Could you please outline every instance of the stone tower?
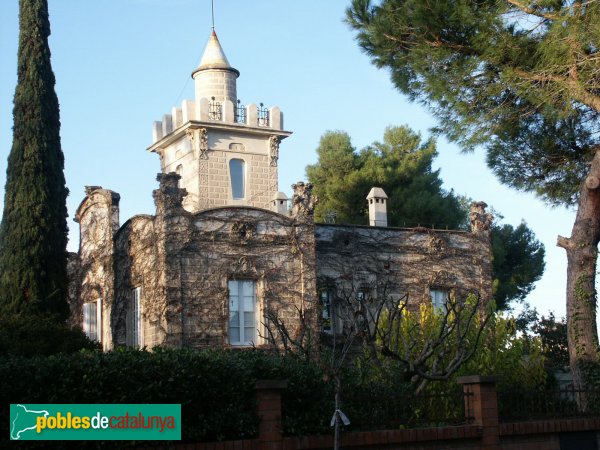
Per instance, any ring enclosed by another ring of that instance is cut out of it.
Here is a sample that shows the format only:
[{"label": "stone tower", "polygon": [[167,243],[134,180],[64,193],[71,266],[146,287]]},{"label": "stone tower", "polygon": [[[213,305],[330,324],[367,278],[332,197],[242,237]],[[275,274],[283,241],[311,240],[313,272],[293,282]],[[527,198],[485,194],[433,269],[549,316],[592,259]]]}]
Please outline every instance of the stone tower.
[{"label": "stone tower", "polygon": [[221,206],[250,206],[271,210],[271,204],[278,191],[278,162],[280,141],[292,134],[283,130],[283,115],[278,107],[267,108],[256,104],[242,105],[237,98],[237,79],[240,74],[228,61],[215,32],[213,30],[199,65],[192,73],[195,85],[195,100],[183,100],[181,107],[173,107],[171,112],[153,125],[153,143],[147,150],[159,154],[163,173],[175,172],[181,176],[180,187],[186,189],[188,194],[183,203],[184,209],[194,212]]},{"label": "stone tower", "polygon": [[222,102],[229,99],[235,106],[237,102],[237,89],[236,82],[240,74],[238,70],[232,67],[229,63],[224,53],[214,30],[207,45],[199,66],[192,74],[195,84],[195,95],[196,99],[204,98],[211,99],[214,97],[215,101]]}]

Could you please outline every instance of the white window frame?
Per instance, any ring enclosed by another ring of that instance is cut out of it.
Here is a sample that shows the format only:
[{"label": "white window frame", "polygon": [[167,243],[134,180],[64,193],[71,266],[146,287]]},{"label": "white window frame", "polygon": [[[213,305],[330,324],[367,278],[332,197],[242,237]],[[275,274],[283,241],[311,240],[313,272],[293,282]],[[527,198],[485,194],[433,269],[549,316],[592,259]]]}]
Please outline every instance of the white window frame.
[{"label": "white window frame", "polygon": [[127,312],[127,334],[129,347],[140,348],[142,347],[143,339],[141,313],[142,306],[141,297],[141,287],[137,287],[131,290]]},{"label": "white window frame", "polygon": [[[102,305],[101,298],[99,298],[94,301],[83,303],[82,310],[83,317],[82,326],[84,332],[89,339],[99,342],[101,342],[102,334]],[[93,309],[93,311],[89,310]]]},{"label": "white window frame", "polygon": [[447,310],[447,303],[449,299],[450,292],[448,289],[438,288],[430,288],[430,295],[432,303],[433,309],[437,311],[443,312]]},{"label": "white window frame", "polygon": [[[262,309],[257,299],[257,283],[255,280],[243,279],[232,279],[228,281],[228,319],[228,340],[230,345],[235,346],[247,346],[258,345],[262,342],[260,340],[261,314]],[[253,313],[251,316],[253,321],[251,326],[246,326],[244,319],[249,312]],[[252,310],[248,311],[245,310],[247,298],[252,298]],[[235,321],[233,313],[237,312],[237,321]],[[233,333],[232,329],[239,329],[239,333]],[[233,338],[237,334],[238,338]],[[252,328],[251,332],[247,329]]]}]

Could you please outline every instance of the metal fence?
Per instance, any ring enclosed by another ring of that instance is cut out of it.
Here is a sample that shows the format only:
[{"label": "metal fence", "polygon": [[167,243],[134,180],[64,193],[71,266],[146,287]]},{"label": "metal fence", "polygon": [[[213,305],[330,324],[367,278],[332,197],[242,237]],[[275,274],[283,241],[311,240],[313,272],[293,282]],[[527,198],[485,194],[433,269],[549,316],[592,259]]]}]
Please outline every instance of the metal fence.
[{"label": "metal fence", "polygon": [[401,428],[434,427],[453,425],[467,424],[473,422],[472,405],[472,394],[463,392],[462,387],[450,393],[428,395],[407,393],[396,395],[377,396],[369,395],[346,395],[343,409],[350,419],[352,430],[402,429]]},{"label": "metal fence", "polygon": [[498,386],[498,398],[499,418],[501,422],[509,422],[513,421],[590,416],[598,416],[600,412],[600,390],[577,390],[571,387],[567,387],[551,389],[508,389]]},{"label": "metal fence", "polygon": [[221,121],[222,119],[222,105],[221,103],[216,101],[215,97],[211,97],[211,102],[209,102],[209,119],[212,120]]},{"label": "metal fence", "polygon": [[235,107],[235,119],[236,123],[246,123],[246,106],[242,105],[240,100],[238,99],[236,104]]},{"label": "metal fence", "polygon": [[258,126],[265,127],[269,127],[270,125],[270,121],[269,112],[268,110],[261,102],[257,109]]}]

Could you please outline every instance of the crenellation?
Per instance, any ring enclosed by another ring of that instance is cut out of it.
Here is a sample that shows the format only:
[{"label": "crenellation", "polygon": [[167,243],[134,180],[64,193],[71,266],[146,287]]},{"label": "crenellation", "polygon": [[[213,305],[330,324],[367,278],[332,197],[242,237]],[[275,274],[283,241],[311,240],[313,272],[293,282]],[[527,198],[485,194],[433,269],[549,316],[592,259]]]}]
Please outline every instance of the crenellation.
[{"label": "crenellation", "polygon": [[275,106],[269,109],[269,115],[270,121],[269,125],[271,129],[272,128],[279,130],[283,129],[282,127],[281,112],[279,107]]},{"label": "crenellation", "polygon": [[165,114],[167,115],[163,115],[162,124],[162,131],[163,137],[165,137],[173,131],[173,129],[172,116],[169,114]]},{"label": "crenellation", "polygon": [[196,120],[196,108],[194,100],[184,100],[181,107],[182,113],[182,123],[185,124],[191,121]]},{"label": "crenellation", "polygon": [[164,137],[162,121],[155,121],[153,122],[152,131],[152,142],[156,142],[160,140]]},{"label": "crenellation", "polygon": [[174,130],[175,130],[181,126],[182,126],[183,122],[182,113],[182,108],[173,107],[171,115],[172,119],[172,126]]},{"label": "crenellation", "polygon": [[228,123],[234,123],[235,121],[234,110],[234,105],[232,101],[226,98],[222,105],[222,112],[223,114],[222,118],[223,122]]},{"label": "crenellation", "polygon": [[253,103],[250,104],[246,106],[246,122],[249,127],[258,127],[258,112],[257,105]]}]

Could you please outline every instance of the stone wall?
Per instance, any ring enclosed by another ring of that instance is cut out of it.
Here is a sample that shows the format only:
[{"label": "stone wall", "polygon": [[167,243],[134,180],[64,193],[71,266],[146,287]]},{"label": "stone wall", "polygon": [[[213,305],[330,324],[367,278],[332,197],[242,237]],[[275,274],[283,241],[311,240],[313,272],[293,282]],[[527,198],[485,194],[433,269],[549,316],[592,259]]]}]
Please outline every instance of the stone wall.
[{"label": "stone wall", "polygon": [[[266,344],[271,337],[280,343],[279,329],[273,325],[276,320],[293,336],[300,336],[306,331],[301,328],[309,322],[314,330],[316,323],[316,291],[314,273],[314,245],[311,226],[297,224],[294,220],[268,211],[251,208],[228,207],[209,210],[195,215],[190,230],[191,236],[180,249],[182,292],[186,293],[183,299],[183,346],[190,347],[222,346],[228,344],[228,280],[251,280],[256,282],[257,305],[261,322],[257,345]],[[298,315],[305,312],[307,322],[303,323]]]},{"label": "stone wall", "polygon": [[166,335],[164,324],[163,315],[165,300],[164,290],[161,285],[162,277],[162,269],[159,264],[158,251],[158,243],[156,239],[154,216],[138,215],[127,221],[115,236],[115,253],[114,257],[115,271],[115,299],[110,317],[115,346],[121,346],[130,345],[131,335],[127,334],[127,320],[133,289],[141,287],[141,299],[142,325],[141,329],[142,343],[150,348],[163,343]]},{"label": "stone wall", "polygon": [[114,299],[114,269],[113,264],[114,244],[113,237],[119,226],[119,194],[96,186],[86,187],[86,196],[78,208],[74,220],[80,224],[80,246],[77,259],[71,258],[69,266],[71,278],[76,280],[75,285],[71,281],[70,292],[79,296],[79,301],[71,301],[72,307],[72,321],[82,324],[82,304],[88,302],[99,302],[102,310],[99,332],[104,349],[112,348],[111,324],[108,319]]},{"label": "stone wall", "polygon": [[316,229],[318,287],[325,289],[332,288],[340,295],[351,296],[363,291],[370,298],[386,297],[398,299],[403,297],[414,306],[422,302],[431,302],[430,289],[444,290],[457,297],[463,297],[470,293],[478,295],[487,302],[491,298],[492,276],[490,238],[487,232],[479,233],[433,230],[424,228],[406,229],[360,226],[329,225],[319,224]]},{"label": "stone wall", "polygon": [[196,72],[194,75],[195,81],[195,95],[196,99],[205,98],[211,99],[213,96],[217,102],[222,102],[226,99],[236,102],[237,98],[237,85],[236,81],[238,74],[230,70],[211,69]]}]

